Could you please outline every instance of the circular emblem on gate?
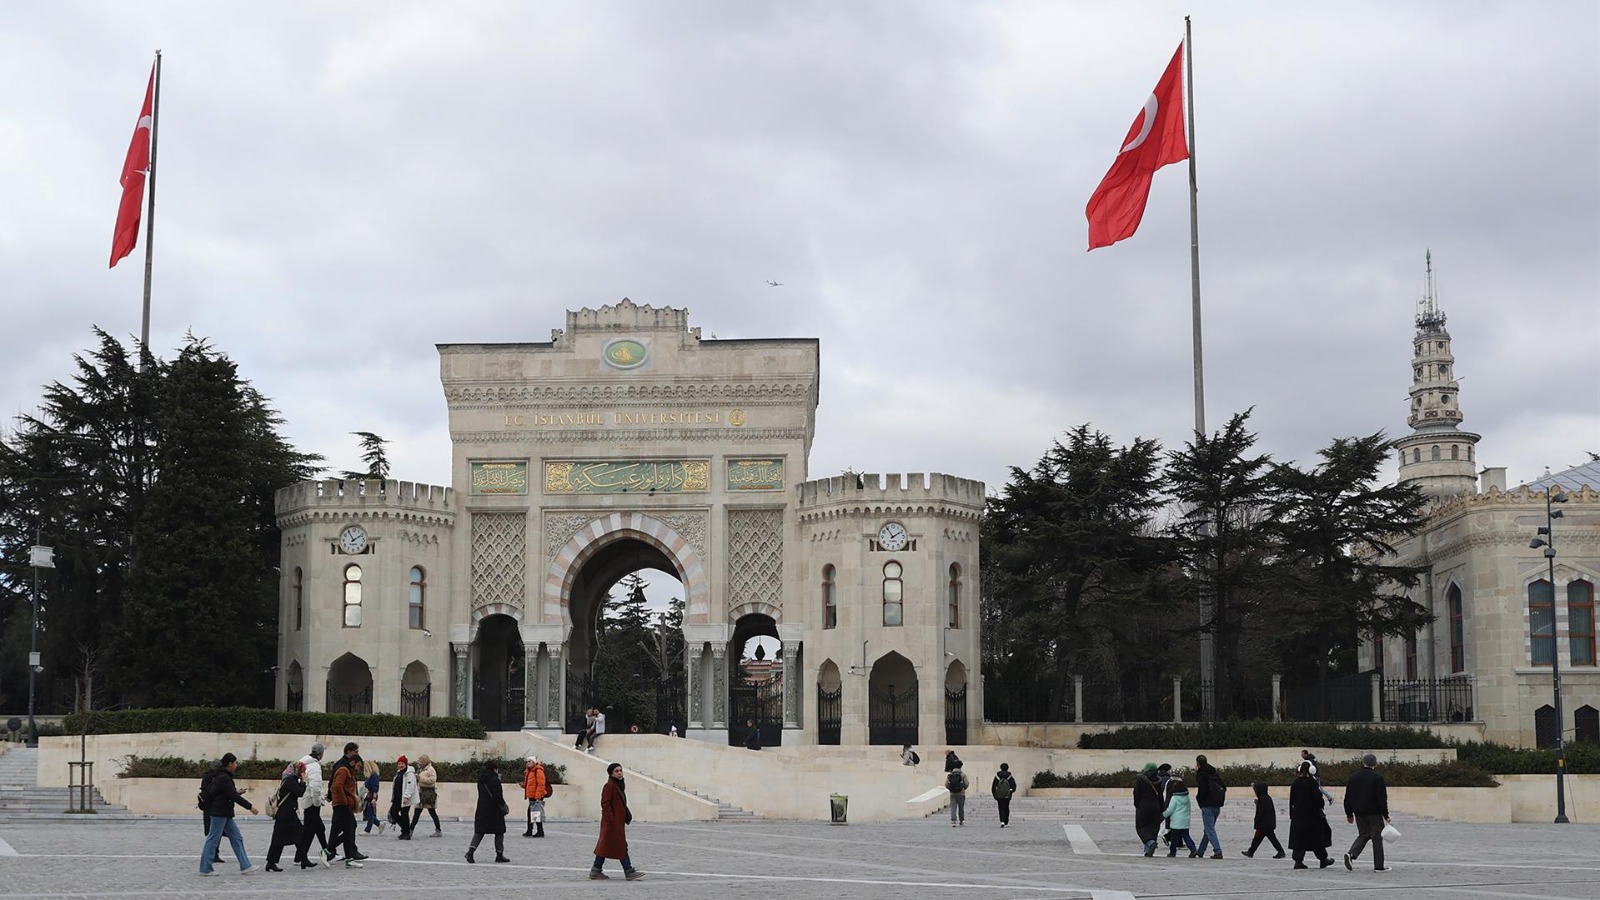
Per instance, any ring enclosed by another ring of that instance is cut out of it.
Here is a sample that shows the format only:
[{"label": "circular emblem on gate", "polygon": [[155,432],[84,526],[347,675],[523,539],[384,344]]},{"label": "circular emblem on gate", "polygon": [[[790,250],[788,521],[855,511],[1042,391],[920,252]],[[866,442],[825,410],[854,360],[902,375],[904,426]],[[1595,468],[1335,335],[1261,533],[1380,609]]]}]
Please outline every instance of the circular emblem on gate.
[{"label": "circular emblem on gate", "polygon": [[611,367],[624,370],[638,368],[648,360],[648,348],[639,340],[631,338],[618,338],[606,342],[603,347],[602,356],[605,363]]},{"label": "circular emblem on gate", "polygon": [[746,423],[747,419],[746,413],[740,408],[732,408],[728,414],[728,420],[730,424],[736,427],[742,426]]}]

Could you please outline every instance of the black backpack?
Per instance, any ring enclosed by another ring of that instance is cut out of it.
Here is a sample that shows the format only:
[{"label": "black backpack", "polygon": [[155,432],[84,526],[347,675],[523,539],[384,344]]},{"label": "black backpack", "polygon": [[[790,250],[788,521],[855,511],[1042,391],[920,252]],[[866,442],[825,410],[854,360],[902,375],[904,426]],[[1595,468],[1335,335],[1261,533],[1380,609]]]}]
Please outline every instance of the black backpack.
[{"label": "black backpack", "polygon": [[964,791],[963,782],[963,773],[958,769],[953,769],[947,775],[947,790],[953,793],[958,793]]},{"label": "black backpack", "polygon": [[920,764],[920,757],[915,751],[911,751],[911,761],[913,766]]}]

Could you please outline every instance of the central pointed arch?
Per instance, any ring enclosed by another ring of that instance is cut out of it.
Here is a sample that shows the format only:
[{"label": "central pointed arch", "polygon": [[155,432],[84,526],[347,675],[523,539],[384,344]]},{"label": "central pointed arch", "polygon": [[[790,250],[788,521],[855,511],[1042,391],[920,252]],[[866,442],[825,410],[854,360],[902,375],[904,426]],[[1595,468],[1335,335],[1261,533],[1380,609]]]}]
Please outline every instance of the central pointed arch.
[{"label": "central pointed arch", "polygon": [[578,530],[554,556],[546,573],[542,594],[543,614],[546,621],[557,620],[569,628],[573,625],[569,600],[572,583],[589,559],[609,545],[624,539],[639,540],[659,550],[676,569],[685,590],[685,622],[691,624],[711,624],[710,595],[706,569],[698,553],[684,536],[661,520],[640,512],[615,512],[595,519]]}]

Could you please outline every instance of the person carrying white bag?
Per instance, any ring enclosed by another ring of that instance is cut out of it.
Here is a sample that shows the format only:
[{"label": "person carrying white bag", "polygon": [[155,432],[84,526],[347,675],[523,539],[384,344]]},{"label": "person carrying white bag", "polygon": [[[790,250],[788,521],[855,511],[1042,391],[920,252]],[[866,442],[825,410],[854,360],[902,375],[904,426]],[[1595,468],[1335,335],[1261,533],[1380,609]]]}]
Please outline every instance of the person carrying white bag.
[{"label": "person carrying white bag", "polygon": [[1370,840],[1373,849],[1374,871],[1382,872],[1390,870],[1385,865],[1383,842],[1386,830],[1394,830],[1387,824],[1389,820],[1386,786],[1383,776],[1375,771],[1377,757],[1369,752],[1362,757],[1363,767],[1350,777],[1344,793],[1344,806],[1348,822],[1358,825],[1358,836],[1343,860],[1347,870],[1353,870],[1353,862]]}]

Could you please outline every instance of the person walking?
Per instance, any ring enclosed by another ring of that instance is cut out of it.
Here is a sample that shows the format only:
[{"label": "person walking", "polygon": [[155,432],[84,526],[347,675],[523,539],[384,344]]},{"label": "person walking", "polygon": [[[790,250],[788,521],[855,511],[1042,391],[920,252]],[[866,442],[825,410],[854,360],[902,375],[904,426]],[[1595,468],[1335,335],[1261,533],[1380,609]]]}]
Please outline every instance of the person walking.
[{"label": "person walking", "polygon": [[332,865],[327,859],[327,835],[320,812],[325,799],[323,769],[320,763],[326,749],[321,742],[312,743],[309,754],[299,760],[305,767],[305,777],[306,789],[300,800],[303,822],[300,839],[294,861],[303,868],[309,868],[316,864],[309,861],[309,850],[314,839],[319,848],[318,861],[325,865]]},{"label": "person walking", "polygon": [[362,861],[368,857],[360,853],[355,843],[357,825],[356,811],[359,807],[356,785],[360,779],[356,774],[362,767],[358,744],[350,741],[345,745],[343,758],[335,764],[329,790],[329,794],[332,805],[332,828],[329,835],[329,847],[326,855],[330,863],[336,855],[336,846],[342,842],[346,868],[363,868]]},{"label": "person walking", "polygon": [[1316,855],[1323,869],[1335,862],[1326,853],[1332,842],[1331,831],[1326,819],[1322,797],[1315,780],[1310,774],[1311,763],[1303,760],[1298,770],[1298,776],[1291,786],[1289,796],[1290,828],[1288,846],[1291,852],[1295,869],[1305,869],[1304,856],[1309,851]]},{"label": "person walking", "polygon": [[1162,788],[1157,786],[1157,765],[1148,762],[1136,776],[1133,791],[1133,800],[1135,808],[1135,829],[1146,857],[1152,857],[1157,847],[1157,841],[1166,803]]},{"label": "person walking", "polygon": [[362,804],[364,826],[363,833],[370,834],[375,826],[381,836],[386,825],[379,817],[377,811],[379,794],[381,790],[381,779],[380,768],[376,760],[366,760],[363,767],[363,780],[358,789],[358,799]]},{"label": "person walking", "polygon": [[438,774],[429,756],[425,754],[418,757],[415,774],[417,787],[415,804],[410,825],[410,829],[413,835],[424,810],[428,813],[435,827],[433,837],[438,838],[442,837],[442,829],[440,819],[436,811]]},{"label": "person walking", "polygon": [[493,760],[486,760],[477,782],[477,798],[474,819],[474,834],[464,858],[470,863],[475,863],[474,854],[485,834],[493,834],[496,863],[505,863],[511,861],[504,855],[505,820],[509,810],[505,800],[497,765]]},{"label": "person walking", "polygon": [[965,793],[970,786],[970,781],[963,771],[958,759],[956,767],[947,770],[946,781],[946,787],[950,795],[950,810],[951,826],[964,825],[964,807]]},{"label": "person walking", "polygon": [[296,761],[286,769],[276,790],[277,803],[272,834],[265,869],[269,872],[283,872],[278,864],[284,847],[298,847],[302,826],[299,801],[306,791],[304,764]]},{"label": "person walking", "polygon": [[752,719],[747,719],[746,723],[747,733],[745,744],[746,749],[758,751],[762,749],[761,735],[758,727]]},{"label": "person walking", "polygon": [[[210,831],[209,799],[211,788],[211,784],[216,774],[222,767],[221,759],[210,761],[202,776],[199,791],[197,795],[197,807],[202,813],[203,834],[209,835]],[[219,854],[211,861],[215,864],[226,862]]]},{"label": "person walking", "polygon": [[1226,788],[1215,768],[1208,763],[1204,754],[1196,757],[1196,778],[1197,782],[1195,799],[1201,809],[1203,832],[1196,856],[1204,856],[1206,848],[1210,846],[1212,850],[1210,858],[1220,860],[1223,856],[1216,830],[1216,822],[1224,805]]},{"label": "person walking", "polygon": [[211,826],[204,844],[200,860],[199,871],[202,876],[213,876],[220,874],[212,867],[221,841],[226,836],[239,863],[242,875],[257,871],[249,862],[242,836],[234,819],[234,806],[248,809],[252,815],[258,815],[260,811],[237,791],[232,774],[237,770],[237,757],[232,753],[226,753],[221,759],[221,767],[212,778],[208,804]]},{"label": "person walking", "polygon": [[1276,851],[1275,859],[1284,858],[1286,854],[1276,835],[1276,812],[1274,802],[1270,796],[1268,785],[1256,781],[1252,786],[1256,799],[1256,810],[1253,824],[1255,831],[1252,842],[1243,855],[1251,858],[1264,840],[1269,841]]},{"label": "person walking", "polygon": [[645,873],[633,867],[626,839],[626,826],[631,823],[632,817],[627,804],[624,770],[619,763],[611,763],[607,768],[607,779],[601,790],[601,817],[598,840],[594,850],[595,858],[588,876],[590,880],[609,880],[602,870],[605,859],[619,859],[627,881],[643,878]]},{"label": "person walking", "polygon": [[535,755],[530,755],[527,759],[521,782],[523,787],[527,808],[527,829],[523,837],[544,838],[545,798],[552,795],[545,769]]},{"label": "person walking", "polygon": [[396,760],[396,772],[392,782],[390,810],[390,818],[399,828],[398,840],[412,840],[412,835],[409,805],[415,790],[415,776],[410,768],[408,759],[403,755]]},{"label": "person walking", "polygon": [[1010,802],[1017,789],[1016,781],[1010,771],[1008,763],[1002,763],[991,784],[991,793],[997,804],[1000,827],[1004,828],[1008,825],[1010,816]]},{"label": "person walking", "polygon": [[1358,836],[1343,859],[1346,870],[1353,870],[1353,863],[1370,839],[1373,850],[1374,871],[1382,872],[1390,870],[1385,865],[1382,831],[1389,818],[1386,783],[1382,775],[1374,770],[1378,760],[1374,754],[1368,753],[1362,757],[1363,767],[1350,777],[1345,787],[1344,806],[1348,822],[1357,825]]},{"label": "person walking", "polygon": [[1169,858],[1176,856],[1180,845],[1187,846],[1190,858],[1200,857],[1201,852],[1196,846],[1190,834],[1192,812],[1189,792],[1182,779],[1175,776],[1170,779],[1168,784],[1169,800],[1162,814],[1167,823],[1168,828]]},{"label": "person walking", "polygon": [[920,757],[913,748],[911,744],[904,744],[900,756],[903,765],[912,767],[914,768],[920,764]]}]

